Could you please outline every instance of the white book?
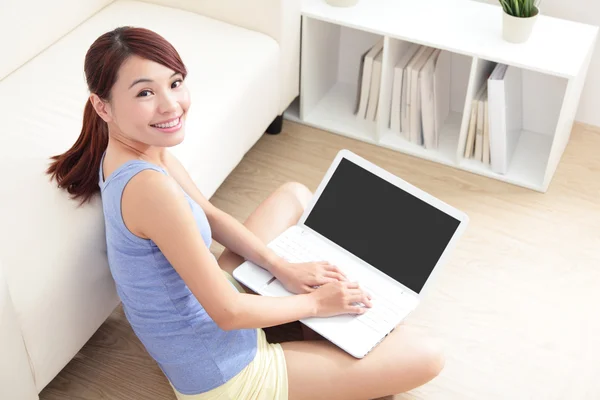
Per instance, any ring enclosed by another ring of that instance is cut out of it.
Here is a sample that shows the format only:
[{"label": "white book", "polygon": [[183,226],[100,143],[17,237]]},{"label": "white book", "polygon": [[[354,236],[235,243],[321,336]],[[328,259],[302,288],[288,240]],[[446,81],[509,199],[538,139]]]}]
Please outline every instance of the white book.
[{"label": "white book", "polygon": [[390,130],[396,133],[401,133],[401,112],[400,108],[402,91],[402,81],[403,69],[396,66],[394,70],[392,88],[392,95],[390,113],[390,124],[389,126]]},{"label": "white book", "polygon": [[402,132],[402,101],[403,93],[405,93],[404,78],[404,72],[407,65],[418,50],[420,46],[413,43],[406,51],[395,65],[394,69],[391,106],[390,119],[390,129],[395,132],[398,133]]},{"label": "white book", "polygon": [[472,102],[470,118],[469,121],[467,137],[465,145],[464,158],[472,158],[473,156],[474,141],[475,135],[477,116],[477,111],[478,109],[476,100],[473,100]]},{"label": "white book", "polygon": [[482,160],[485,165],[490,165],[490,153],[489,130],[489,103],[487,93],[483,100],[484,104],[484,113],[483,144],[483,158]]},{"label": "white book", "polygon": [[521,70],[516,67],[499,64],[488,80],[489,94],[488,98],[489,106],[489,130],[491,167],[494,172],[503,174],[507,173],[513,155],[520,136],[522,125],[522,83]]},{"label": "white book", "polygon": [[471,105],[471,114],[469,124],[469,128],[465,145],[464,158],[472,158],[474,154],[475,144],[476,128],[478,109],[478,102],[487,86],[487,81],[484,81],[472,100]]},{"label": "white book", "polygon": [[410,97],[409,95],[410,104],[409,108],[410,114],[410,119],[409,136],[411,142],[419,145],[423,145],[422,130],[422,121],[420,96],[419,77],[419,73],[431,54],[433,53],[434,49],[430,47],[427,47],[424,52],[420,55],[412,66],[409,66],[410,78],[411,82],[410,87]]},{"label": "white book", "polygon": [[410,60],[403,72],[402,101],[401,99],[401,126],[402,132],[407,140],[410,140],[410,129],[411,123],[410,119],[411,111],[411,87],[412,83],[411,78],[411,69],[427,48],[426,46],[419,45],[417,52]]},{"label": "white book", "polygon": [[357,118],[364,119],[366,116],[367,107],[370,90],[370,86],[372,74],[372,67],[373,61],[376,56],[383,48],[383,39],[380,39],[377,43],[370,48],[367,52],[365,52],[361,58],[361,67],[359,75],[359,83],[360,91],[358,106],[356,110],[356,114]]},{"label": "white book", "polygon": [[435,117],[434,78],[436,63],[441,50],[437,49],[432,52],[419,73],[419,83],[421,106],[422,129],[423,143],[424,147],[430,149],[437,148],[436,129]]},{"label": "white book", "polygon": [[439,144],[439,136],[446,120],[450,112],[450,103],[451,85],[452,79],[451,74],[452,56],[450,52],[446,51],[441,51],[436,61],[434,76],[434,89],[435,139],[434,147],[437,148]]},{"label": "white book", "polygon": [[474,159],[478,161],[483,161],[483,146],[484,138],[483,140],[484,120],[484,102],[487,95],[487,87],[480,99],[478,99],[477,106],[478,109],[477,114],[477,118],[475,140],[475,152]]},{"label": "white book", "polygon": [[[359,117],[359,110],[364,107],[366,113],[366,102],[368,97],[363,88],[366,84],[364,77],[365,77],[366,72],[365,70],[367,66],[366,63],[366,56],[370,50],[370,49],[363,53],[360,59],[359,68],[358,80],[357,85],[357,91],[355,99],[355,107],[354,114]],[[370,83],[370,81],[367,82]]]},{"label": "white book", "polygon": [[372,74],[367,108],[366,119],[370,121],[375,121],[377,116],[377,112],[379,99],[380,87],[381,83],[382,65],[383,50],[377,54],[373,61],[372,68]]},{"label": "white book", "polygon": [[421,103],[422,115],[423,143],[426,149],[437,149],[439,145],[439,136],[450,110],[451,57],[449,52],[437,49],[432,54],[425,64],[420,74]]}]

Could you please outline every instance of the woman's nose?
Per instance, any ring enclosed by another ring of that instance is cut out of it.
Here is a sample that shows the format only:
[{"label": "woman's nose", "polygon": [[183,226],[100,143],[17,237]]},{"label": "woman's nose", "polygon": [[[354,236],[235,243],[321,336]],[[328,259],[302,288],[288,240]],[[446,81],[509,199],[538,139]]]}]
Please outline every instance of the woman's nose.
[{"label": "woman's nose", "polygon": [[159,104],[159,112],[164,114],[165,113],[173,112],[177,110],[178,106],[178,102],[174,96],[167,95],[163,95]]}]

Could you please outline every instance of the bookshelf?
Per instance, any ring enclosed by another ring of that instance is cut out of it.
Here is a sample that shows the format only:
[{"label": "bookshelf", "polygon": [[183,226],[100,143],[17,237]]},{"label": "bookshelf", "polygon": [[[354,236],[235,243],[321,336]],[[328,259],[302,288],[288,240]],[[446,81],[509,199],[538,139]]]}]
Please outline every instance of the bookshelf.
[{"label": "bookshelf", "polygon": [[[598,33],[598,27],[540,15],[529,42],[513,45],[501,39],[501,7],[468,0],[361,0],[356,6],[348,8],[331,7],[322,0],[304,0],[302,7],[302,29],[300,95],[284,113],[284,118],[400,152],[541,192],[547,190],[568,141]],[[450,112],[442,127],[437,149],[426,149],[407,140],[404,136],[389,129],[390,108],[394,65],[413,42],[451,52]],[[523,117],[521,133],[507,173],[499,174],[492,171],[489,165],[463,157],[473,97],[496,63],[504,63],[521,70]],[[361,55],[382,38],[384,42],[381,78],[376,122],[363,120],[354,115],[359,94],[359,79]]]}]

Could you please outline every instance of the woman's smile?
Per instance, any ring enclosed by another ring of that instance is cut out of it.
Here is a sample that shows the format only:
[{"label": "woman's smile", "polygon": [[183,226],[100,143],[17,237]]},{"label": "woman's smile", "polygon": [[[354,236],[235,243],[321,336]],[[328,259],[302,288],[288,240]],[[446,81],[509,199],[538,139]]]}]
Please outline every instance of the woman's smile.
[{"label": "woman's smile", "polygon": [[183,113],[181,116],[165,121],[155,124],[151,124],[150,126],[164,133],[172,133],[176,132],[180,130],[183,124]]}]

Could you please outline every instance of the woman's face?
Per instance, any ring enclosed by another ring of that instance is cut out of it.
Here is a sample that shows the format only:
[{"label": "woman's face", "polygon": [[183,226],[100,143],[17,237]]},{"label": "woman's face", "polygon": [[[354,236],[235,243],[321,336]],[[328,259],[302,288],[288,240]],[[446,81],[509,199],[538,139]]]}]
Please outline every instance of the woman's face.
[{"label": "woman's face", "polygon": [[182,75],[160,64],[133,55],[123,63],[118,73],[117,79],[111,91],[111,98],[107,113],[109,130],[123,139],[130,140],[151,146],[170,147],[179,144],[184,139],[185,131],[185,121],[190,103],[190,96]]}]

